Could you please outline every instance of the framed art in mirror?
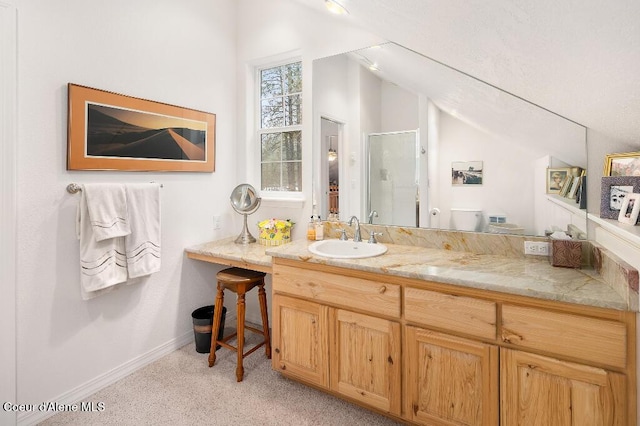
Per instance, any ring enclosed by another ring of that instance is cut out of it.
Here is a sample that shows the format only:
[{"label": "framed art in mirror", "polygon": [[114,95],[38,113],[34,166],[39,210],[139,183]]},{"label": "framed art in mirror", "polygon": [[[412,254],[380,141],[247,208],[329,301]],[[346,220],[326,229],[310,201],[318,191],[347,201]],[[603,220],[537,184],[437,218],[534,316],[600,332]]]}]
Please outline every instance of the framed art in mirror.
[{"label": "framed art in mirror", "polygon": [[456,162],[452,162],[452,185],[482,185],[483,181],[483,161],[469,161],[463,162],[460,161]]},{"label": "framed art in mirror", "polygon": [[631,152],[627,153],[610,154],[605,157],[604,170],[603,176],[640,176],[640,152]]},{"label": "framed art in mirror", "polygon": [[562,188],[568,184],[569,185],[568,190],[573,181],[569,179],[571,176],[570,172],[570,168],[547,168],[547,188],[546,192],[549,194],[559,194]]},{"label": "framed art in mirror", "polygon": [[634,193],[640,193],[640,176],[636,177],[632,176],[608,176],[602,178],[601,191],[600,217],[608,219],[617,219],[627,196]]},{"label": "framed art in mirror", "polygon": [[68,147],[67,170],[104,170],[213,172],[215,163],[215,134],[216,118],[214,114],[91,88],[69,83],[68,88]]}]

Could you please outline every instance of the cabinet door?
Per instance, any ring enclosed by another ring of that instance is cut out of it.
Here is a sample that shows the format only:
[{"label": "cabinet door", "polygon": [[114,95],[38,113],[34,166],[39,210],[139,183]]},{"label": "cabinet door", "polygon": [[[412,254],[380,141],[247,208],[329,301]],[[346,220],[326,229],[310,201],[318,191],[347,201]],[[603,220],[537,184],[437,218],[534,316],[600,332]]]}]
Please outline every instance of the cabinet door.
[{"label": "cabinet door", "polygon": [[407,325],[405,336],[405,374],[404,378],[406,397],[405,416],[411,421],[419,424],[436,425],[498,425],[498,347],[427,330]]},{"label": "cabinet door", "polygon": [[331,328],[334,332],[331,342],[331,388],[335,391],[383,411],[400,416],[401,406],[400,323],[338,309],[333,309]]},{"label": "cabinet door", "polygon": [[285,374],[322,387],[328,387],[328,310],[326,306],[281,295],[275,294],[272,301],[273,308],[272,312],[273,334],[272,368]]},{"label": "cabinet door", "polygon": [[625,376],[601,369],[562,361],[551,358],[503,348],[501,352],[501,414],[504,425],[547,425],[562,426],[579,425],[583,426],[596,425],[626,425],[625,389]]}]

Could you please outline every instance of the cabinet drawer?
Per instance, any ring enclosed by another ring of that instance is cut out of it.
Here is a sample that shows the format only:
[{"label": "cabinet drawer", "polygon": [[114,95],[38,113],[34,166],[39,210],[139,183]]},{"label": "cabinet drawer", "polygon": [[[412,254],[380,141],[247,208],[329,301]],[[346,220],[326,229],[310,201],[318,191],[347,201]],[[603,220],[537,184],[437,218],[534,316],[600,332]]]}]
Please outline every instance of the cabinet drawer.
[{"label": "cabinet drawer", "polygon": [[422,289],[406,287],[404,300],[405,308],[405,318],[410,321],[422,324],[428,327],[435,327],[493,340],[496,338],[496,303],[469,297],[451,295]]},{"label": "cabinet drawer", "polygon": [[272,284],[274,291],[303,297],[338,306],[367,311],[380,315],[398,318],[400,317],[400,286],[385,282],[381,282],[329,273],[279,265],[274,265]]},{"label": "cabinet drawer", "polygon": [[525,347],[611,366],[622,368],[626,367],[626,356],[627,330],[625,324],[615,321],[587,317],[579,315],[554,312],[535,308],[530,308],[503,304],[502,311],[501,340],[520,347]]}]

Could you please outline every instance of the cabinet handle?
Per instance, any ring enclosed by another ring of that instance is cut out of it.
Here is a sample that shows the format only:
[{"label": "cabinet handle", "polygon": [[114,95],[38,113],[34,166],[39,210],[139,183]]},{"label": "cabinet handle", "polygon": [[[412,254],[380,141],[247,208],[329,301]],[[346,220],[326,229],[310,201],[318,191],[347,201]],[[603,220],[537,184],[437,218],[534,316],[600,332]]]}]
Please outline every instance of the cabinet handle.
[{"label": "cabinet handle", "polygon": [[386,286],[384,286],[384,285],[380,287],[379,290],[379,294],[381,294],[385,293],[387,289]]},{"label": "cabinet handle", "polygon": [[501,335],[501,338],[503,342],[513,344],[518,344],[524,340],[523,336],[519,335],[518,334],[506,329],[507,328],[503,328]]},{"label": "cabinet handle", "polygon": [[286,366],[285,364],[281,364],[280,366],[281,370],[286,370]]},{"label": "cabinet handle", "polygon": [[280,352],[279,348],[275,348],[274,350],[278,355]]}]

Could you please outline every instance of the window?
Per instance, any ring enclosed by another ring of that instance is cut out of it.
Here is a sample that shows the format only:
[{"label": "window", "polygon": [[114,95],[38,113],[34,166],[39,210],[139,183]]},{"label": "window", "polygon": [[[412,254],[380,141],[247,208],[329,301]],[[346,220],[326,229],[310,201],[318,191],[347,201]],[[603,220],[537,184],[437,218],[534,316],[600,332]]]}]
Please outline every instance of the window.
[{"label": "window", "polygon": [[266,191],[277,191],[298,192],[302,191],[302,146],[301,142],[302,106],[302,62],[297,62],[259,70],[260,82],[260,125],[259,136],[261,152],[261,190]]}]

